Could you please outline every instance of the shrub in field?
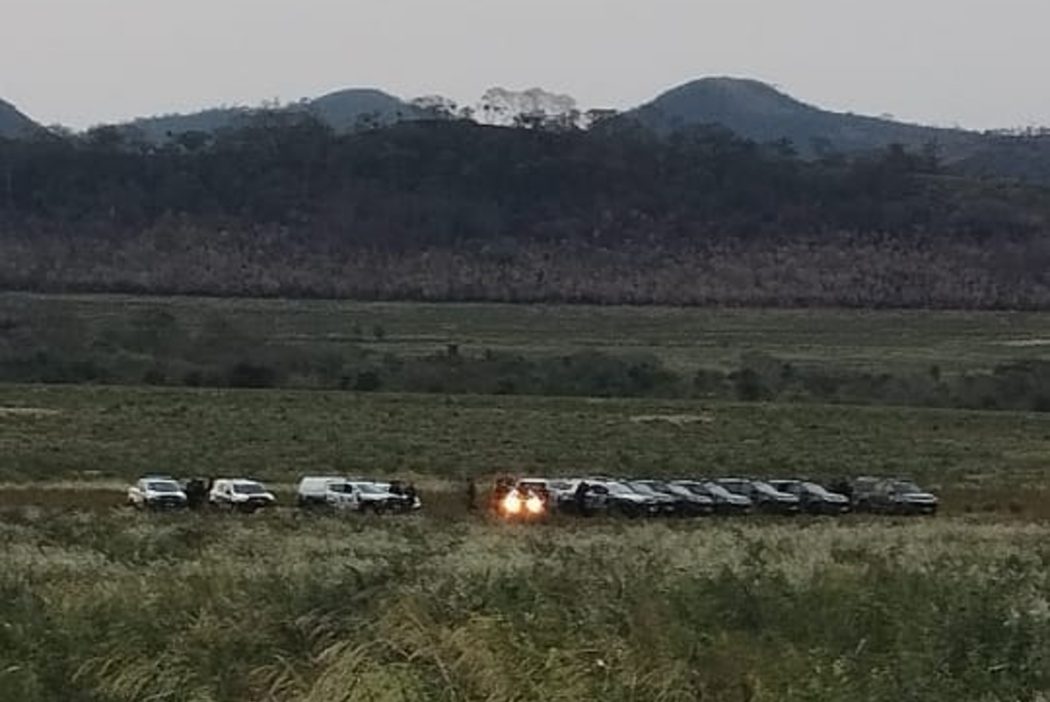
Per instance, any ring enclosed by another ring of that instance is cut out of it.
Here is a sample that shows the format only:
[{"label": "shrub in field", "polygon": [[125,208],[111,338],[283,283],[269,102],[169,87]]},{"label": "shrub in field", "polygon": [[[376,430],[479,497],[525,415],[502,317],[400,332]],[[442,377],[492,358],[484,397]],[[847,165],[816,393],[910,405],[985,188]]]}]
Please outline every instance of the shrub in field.
[{"label": "shrub in field", "polygon": [[[1050,362],[1016,357],[1009,346],[988,355],[981,364],[951,371],[938,365],[917,367],[872,358],[866,365],[840,364],[832,353],[819,360],[784,359],[770,352],[752,350],[742,341],[721,349],[722,362],[708,358],[700,345],[681,361],[677,348],[688,349],[696,341],[675,331],[663,344],[642,338],[648,312],[618,318],[639,325],[631,339],[610,339],[608,328],[596,322],[597,342],[582,336],[573,344],[531,337],[528,325],[485,327],[486,319],[470,320],[463,333],[496,342],[506,335],[506,346],[478,348],[452,339],[438,352],[402,331],[388,338],[384,324],[373,324],[382,334],[367,334],[359,324],[349,337],[338,311],[328,310],[322,322],[288,320],[295,315],[273,302],[270,309],[287,317],[279,324],[257,310],[258,301],[238,301],[236,313],[217,301],[193,310],[183,301],[136,301],[131,312],[113,313],[110,301],[15,299],[0,302],[7,309],[0,325],[0,380],[9,382],[141,384],[260,388],[271,387],[458,394],[676,398],[689,397],[757,402],[809,402],[1036,411],[1050,411]],[[850,326],[850,332],[870,355],[872,342],[862,329]],[[769,321],[756,311],[753,331],[760,332]],[[304,316],[312,320],[319,313],[304,303]],[[406,308],[403,313],[429,315],[430,310]],[[985,320],[969,323],[988,334]],[[858,324],[837,312],[839,323]],[[576,314],[560,309],[552,318]],[[448,326],[438,326],[436,334],[449,334]],[[771,329],[773,341],[786,331]],[[907,345],[895,352],[916,353]],[[388,310],[383,319],[397,321]],[[548,350],[537,354],[534,343]]]},{"label": "shrub in field", "polygon": [[278,377],[277,371],[268,366],[248,361],[241,361],[232,366],[227,372],[224,384],[236,388],[268,388],[276,385]]}]

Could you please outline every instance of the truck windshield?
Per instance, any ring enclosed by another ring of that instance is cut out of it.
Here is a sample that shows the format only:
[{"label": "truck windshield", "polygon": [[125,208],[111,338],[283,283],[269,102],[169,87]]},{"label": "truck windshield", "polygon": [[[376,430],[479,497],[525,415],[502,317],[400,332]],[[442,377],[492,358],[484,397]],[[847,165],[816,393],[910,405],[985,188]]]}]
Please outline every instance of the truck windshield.
[{"label": "truck windshield", "polygon": [[174,493],[180,491],[179,485],[172,481],[151,481],[146,485],[149,491],[161,493]]},{"label": "truck windshield", "polygon": [[258,483],[238,483],[233,486],[235,492],[239,494],[257,495],[265,493],[265,489]]}]

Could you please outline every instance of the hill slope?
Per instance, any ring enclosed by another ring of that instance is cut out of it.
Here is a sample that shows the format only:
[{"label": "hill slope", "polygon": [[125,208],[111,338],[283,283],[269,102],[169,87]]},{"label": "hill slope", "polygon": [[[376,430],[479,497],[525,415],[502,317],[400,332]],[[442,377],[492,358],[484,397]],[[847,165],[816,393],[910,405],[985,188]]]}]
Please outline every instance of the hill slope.
[{"label": "hill slope", "polygon": [[351,131],[364,120],[380,124],[389,124],[393,122],[423,118],[424,114],[422,110],[398,98],[384,92],[372,89],[349,89],[331,93],[304,103],[305,109],[338,132]]},{"label": "hill slope", "polygon": [[161,142],[171,137],[190,132],[212,132],[222,129],[235,127],[242,123],[253,113],[252,109],[240,107],[214,108],[194,113],[167,115],[137,119],[121,127],[139,132],[142,137],[151,142]]},{"label": "hill slope", "polygon": [[[291,113],[304,112],[314,115],[337,132],[349,132],[365,120],[376,125],[384,125],[403,120],[420,119],[424,116],[423,111],[389,94],[373,89],[349,89],[331,93],[315,99],[305,100],[279,108],[278,111]],[[138,131],[147,141],[160,142],[180,134],[197,131],[208,132],[243,126],[253,117],[264,110],[258,108],[236,107],[226,107],[205,110],[193,113],[168,115],[138,119],[124,126]]]},{"label": "hill slope", "polygon": [[26,146],[0,142],[0,163],[15,153],[0,206],[0,288],[21,289],[452,300],[542,301],[687,305],[1050,308],[1050,190],[948,175],[926,157],[893,150],[858,158],[802,160],[717,130],[700,130],[690,139],[657,139],[637,128],[549,131],[489,127],[458,121],[420,121],[342,135],[294,120],[273,120],[190,149],[129,149],[116,141],[71,138]]},{"label": "hill slope", "polygon": [[809,155],[830,151],[853,152],[874,150],[895,143],[916,147],[934,141],[953,155],[969,148],[980,138],[976,133],[908,124],[885,119],[832,112],[799,101],[762,82],[751,80],[719,77],[700,79],[675,88],[630,113],[644,125],[663,133],[691,125],[720,124],[747,138],[764,143],[788,138],[801,153]]},{"label": "hill slope", "polygon": [[40,129],[39,125],[22,113],[12,105],[4,100],[0,99],[0,137],[11,138],[23,137],[31,133]]}]

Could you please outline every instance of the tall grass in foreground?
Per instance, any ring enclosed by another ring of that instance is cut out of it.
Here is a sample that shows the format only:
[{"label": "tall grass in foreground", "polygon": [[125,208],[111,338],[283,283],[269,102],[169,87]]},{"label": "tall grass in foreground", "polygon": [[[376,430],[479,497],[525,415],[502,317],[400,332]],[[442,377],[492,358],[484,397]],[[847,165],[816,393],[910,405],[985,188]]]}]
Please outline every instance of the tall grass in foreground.
[{"label": "tall grass in foreground", "polygon": [[272,514],[246,520],[180,515],[165,517],[113,513],[70,515],[12,513],[0,521],[0,700],[136,701],[147,700],[696,700],[1033,700],[1050,688],[1050,527],[1023,523],[993,524],[970,520],[851,522],[706,522],[688,525],[600,523],[530,529],[468,522],[345,520]]}]

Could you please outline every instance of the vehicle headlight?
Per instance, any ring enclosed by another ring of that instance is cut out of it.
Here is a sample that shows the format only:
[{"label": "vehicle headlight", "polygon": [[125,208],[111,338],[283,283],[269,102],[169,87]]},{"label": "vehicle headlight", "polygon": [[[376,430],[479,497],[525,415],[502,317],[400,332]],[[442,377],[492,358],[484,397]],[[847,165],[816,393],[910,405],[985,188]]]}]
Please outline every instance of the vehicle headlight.
[{"label": "vehicle headlight", "polygon": [[542,514],[544,510],[544,502],[538,497],[534,495],[528,498],[525,502],[525,507],[528,513],[534,515]]},{"label": "vehicle headlight", "polygon": [[511,515],[515,515],[520,513],[523,507],[521,498],[517,493],[511,492],[503,499],[503,508],[506,513]]}]

